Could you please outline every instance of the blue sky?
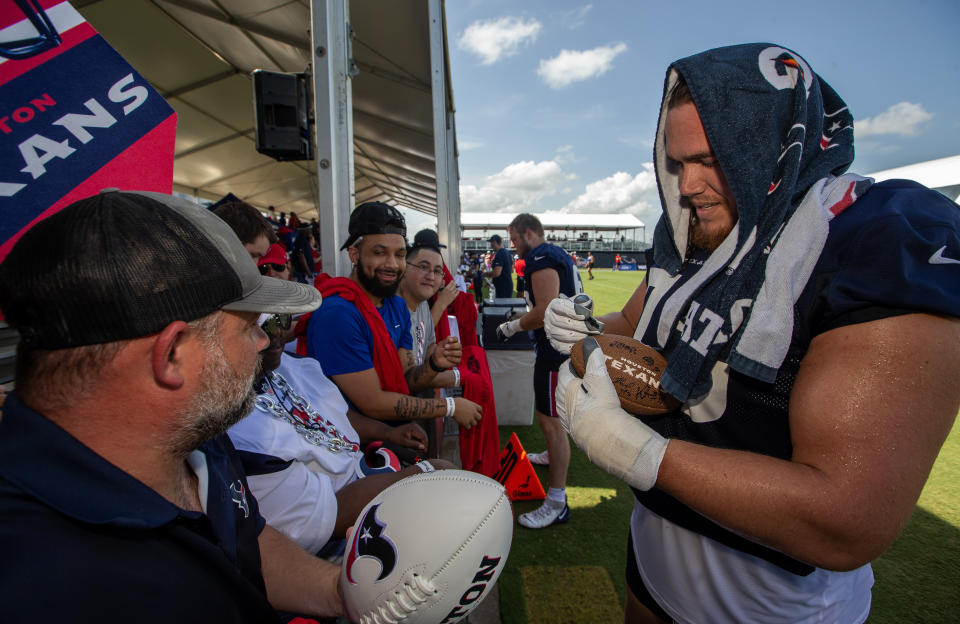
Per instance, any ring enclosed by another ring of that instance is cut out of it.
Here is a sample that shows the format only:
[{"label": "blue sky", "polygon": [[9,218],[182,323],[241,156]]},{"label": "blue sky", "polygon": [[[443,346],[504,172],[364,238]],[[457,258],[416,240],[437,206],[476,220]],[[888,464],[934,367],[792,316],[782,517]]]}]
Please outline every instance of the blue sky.
[{"label": "blue sky", "polygon": [[955,0],[916,0],[912,2],[811,0],[802,3],[687,1],[682,2],[534,0],[447,0],[446,10],[458,139],[462,211],[629,212],[652,225],[660,214],[652,168],[652,144],[665,70],[671,61],[716,46],[755,41],[773,42],[795,50],[843,97],[855,116],[857,158],[851,170],[864,174],[917,162],[960,154],[960,3]]}]

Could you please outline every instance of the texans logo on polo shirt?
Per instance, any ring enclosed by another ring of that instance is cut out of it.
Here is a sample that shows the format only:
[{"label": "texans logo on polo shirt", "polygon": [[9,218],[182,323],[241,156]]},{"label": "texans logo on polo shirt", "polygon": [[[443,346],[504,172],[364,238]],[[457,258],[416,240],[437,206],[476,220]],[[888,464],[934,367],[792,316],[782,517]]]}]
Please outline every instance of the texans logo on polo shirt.
[{"label": "texans logo on polo shirt", "polygon": [[245,518],[248,518],[250,514],[250,507],[246,497],[245,488],[242,481],[238,480],[230,484],[231,499],[243,513]]}]

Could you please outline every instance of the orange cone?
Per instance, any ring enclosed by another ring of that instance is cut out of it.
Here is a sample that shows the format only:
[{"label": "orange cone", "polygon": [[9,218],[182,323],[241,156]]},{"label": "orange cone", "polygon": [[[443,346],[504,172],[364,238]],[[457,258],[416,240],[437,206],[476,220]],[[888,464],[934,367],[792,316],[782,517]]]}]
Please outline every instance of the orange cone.
[{"label": "orange cone", "polygon": [[545,499],[546,494],[526,453],[516,434],[513,433],[501,452],[500,459],[500,470],[492,477],[504,486],[511,500],[541,500]]}]

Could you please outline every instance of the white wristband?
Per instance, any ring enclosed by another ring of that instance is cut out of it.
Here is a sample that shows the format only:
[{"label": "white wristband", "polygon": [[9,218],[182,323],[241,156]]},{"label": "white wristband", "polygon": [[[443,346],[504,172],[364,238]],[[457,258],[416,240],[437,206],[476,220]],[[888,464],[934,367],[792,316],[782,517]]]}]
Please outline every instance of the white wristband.
[{"label": "white wristband", "polygon": [[435,472],[435,468],[428,460],[424,460],[417,463],[416,466],[420,468],[423,473],[428,473]]},{"label": "white wristband", "polygon": [[455,378],[455,382],[454,386],[460,386],[461,382],[461,375],[459,369],[455,366],[451,368],[454,373]]},{"label": "white wristband", "polygon": [[446,403],[447,409],[445,417],[450,417],[454,415],[456,406],[455,401],[453,397],[446,397]]}]

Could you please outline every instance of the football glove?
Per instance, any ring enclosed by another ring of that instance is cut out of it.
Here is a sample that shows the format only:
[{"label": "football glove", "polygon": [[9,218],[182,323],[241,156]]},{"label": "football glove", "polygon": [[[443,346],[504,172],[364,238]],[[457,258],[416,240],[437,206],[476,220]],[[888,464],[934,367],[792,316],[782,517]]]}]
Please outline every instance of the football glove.
[{"label": "football glove", "polygon": [[574,344],[587,336],[602,333],[604,324],[592,317],[593,301],[587,294],[579,294],[570,299],[563,295],[551,301],[545,312],[544,319],[544,326],[545,332],[553,348],[562,353],[569,354]]},{"label": "football glove", "polygon": [[519,317],[500,324],[497,328],[497,336],[502,341],[506,341],[519,331],[521,330]]},{"label": "football glove", "polygon": [[605,357],[596,340],[589,339],[584,342],[584,352],[587,362],[583,380],[576,377],[569,360],[560,367],[555,395],[557,413],[564,428],[594,464],[633,487],[646,491],[655,485],[659,469],[669,441],[620,407],[620,401],[605,364]]}]

